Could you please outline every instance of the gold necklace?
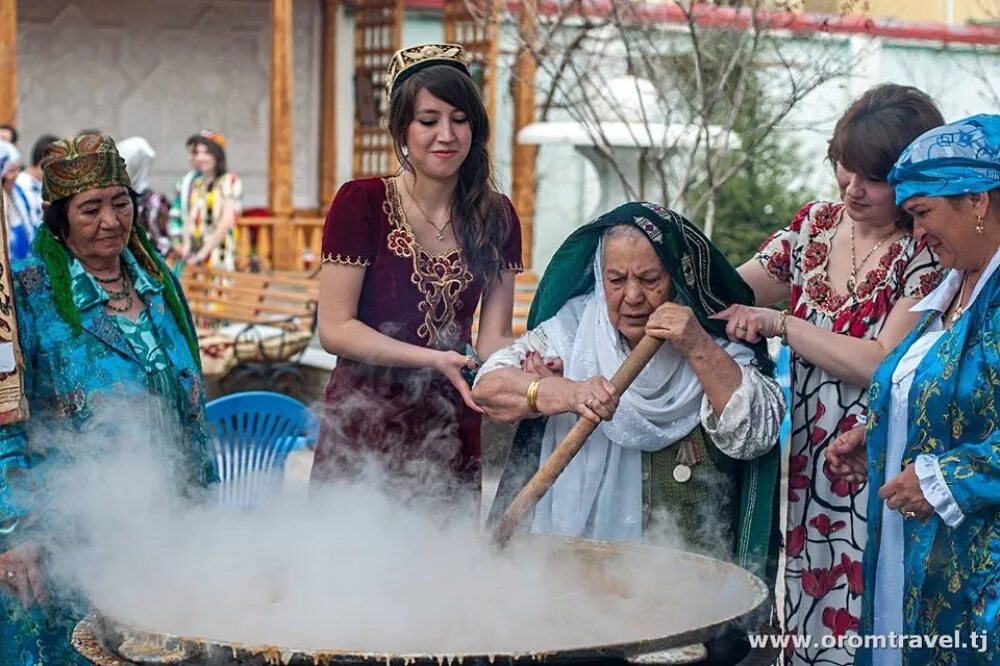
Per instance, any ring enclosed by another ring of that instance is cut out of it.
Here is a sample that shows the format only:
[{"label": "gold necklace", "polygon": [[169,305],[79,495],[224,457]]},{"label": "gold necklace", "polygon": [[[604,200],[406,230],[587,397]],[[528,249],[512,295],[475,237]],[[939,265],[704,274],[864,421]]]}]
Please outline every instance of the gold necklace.
[{"label": "gold necklace", "polygon": [[856,262],[855,239],[855,229],[856,225],[853,219],[851,221],[851,253],[852,271],[847,281],[847,286],[849,293],[854,294],[857,284],[857,273],[864,264],[885,241],[898,232],[895,228],[882,237],[864,257],[859,264]]},{"label": "gold necklace", "polygon": [[963,276],[956,306],[949,319],[949,323],[953,325],[958,320],[965,310],[965,306],[962,304],[965,294],[969,277],[969,273],[967,271]]},{"label": "gold necklace", "polygon": [[444,229],[450,224],[451,220],[450,218],[443,224],[439,227],[432,222],[430,218],[417,200],[409,185],[407,185],[406,189],[412,203],[414,203],[423,216],[426,222],[436,230],[436,238],[440,241],[445,241],[445,236]]}]

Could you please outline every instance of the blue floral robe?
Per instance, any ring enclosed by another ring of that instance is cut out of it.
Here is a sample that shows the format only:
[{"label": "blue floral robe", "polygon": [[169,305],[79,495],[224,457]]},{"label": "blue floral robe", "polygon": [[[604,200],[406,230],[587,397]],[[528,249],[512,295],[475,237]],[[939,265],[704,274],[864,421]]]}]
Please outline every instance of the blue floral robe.
[{"label": "blue floral robe", "polygon": [[[944,665],[1000,664],[1000,414],[1000,270],[989,278],[971,307],[935,344],[917,369],[909,396],[910,419],[902,467],[913,462],[920,453],[937,456],[942,475],[966,519],[951,529],[935,514],[925,521],[904,520],[904,563],[903,628],[905,635],[958,635],[969,645],[974,631],[978,646],[989,645],[986,651],[940,647],[903,650],[903,666]],[[871,485],[868,546],[864,558],[864,597],[861,633],[870,635],[881,528],[881,500],[874,490],[884,486],[891,379],[897,364],[938,313],[928,311],[912,333],[890,354],[875,373],[869,399],[868,463]],[[871,651],[858,651],[855,664],[866,666],[871,663]]]},{"label": "blue floral robe", "polygon": [[[128,401],[133,411],[120,422],[144,416],[162,421],[165,411],[173,422],[171,431],[179,436],[170,443],[184,448],[188,471],[197,482],[207,482],[214,476],[207,448],[207,428],[204,415],[204,390],[200,370],[178,325],[163,299],[162,286],[149,278],[126,249],[124,257],[141,298],[146,302],[149,322],[160,347],[156,367],[139,354],[144,344],[125,338],[121,327],[105,310],[106,295],[92,278],[82,276],[77,264],[70,265],[73,300],[81,312],[82,331],[76,334],[57,312],[46,267],[35,255],[15,265],[12,276],[21,348],[25,363],[25,385],[31,416],[29,422],[0,427],[0,553],[29,537],[32,524],[45,518],[31,514],[31,522],[19,519],[29,515],[30,493],[24,494],[27,484],[37,482],[40,462],[60,458],[59,454],[43,451],[47,437],[32,438],[32,430],[37,424],[71,433],[84,429],[89,422]],[[54,604],[22,610],[15,597],[0,589],[0,663],[4,666],[89,664],[72,649],[69,638],[83,608]],[[161,397],[151,401],[150,394]]]}]

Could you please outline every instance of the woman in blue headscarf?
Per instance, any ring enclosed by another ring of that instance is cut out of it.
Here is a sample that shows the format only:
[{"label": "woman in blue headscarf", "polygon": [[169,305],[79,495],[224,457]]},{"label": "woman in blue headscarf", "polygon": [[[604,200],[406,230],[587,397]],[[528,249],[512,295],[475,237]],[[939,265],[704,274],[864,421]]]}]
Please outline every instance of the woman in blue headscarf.
[{"label": "woman in blue headscarf", "polygon": [[[915,330],[889,355],[876,372],[870,389],[866,455],[862,429],[845,434],[827,454],[834,471],[851,481],[867,479],[879,492],[870,496],[861,633],[875,636],[908,635],[895,649],[862,649],[856,665],[993,664],[1000,662],[1000,402],[1000,204],[1000,115],[977,115],[921,134],[904,152],[889,175],[897,203],[913,216],[915,234],[935,251],[943,266],[953,269],[940,286],[913,308],[923,314]],[[936,637],[934,646],[916,636]]]}]

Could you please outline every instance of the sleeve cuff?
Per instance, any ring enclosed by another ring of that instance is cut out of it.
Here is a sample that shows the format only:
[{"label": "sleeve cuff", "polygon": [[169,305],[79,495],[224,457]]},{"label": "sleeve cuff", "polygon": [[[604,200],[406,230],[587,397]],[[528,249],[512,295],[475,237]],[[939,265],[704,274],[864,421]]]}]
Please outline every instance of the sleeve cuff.
[{"label": "sleeve cuff", "polygon": [[525,333],[510,346],[496,351],[485,361],[477,373],[474,381],[473,388],[477,384],[480,378],[493,371],[508,368],[514,368],[521,369],[522,362],[531,351],[537,352],[544,358],[549,357],[548,340],[544,333],[540,330],[533,330]]},{"label": "sleeve cuff", "polygon": [[711,435],[724,435],[735,433],[749,417],[750,409],[750,396],[752,389],[746,375],[746,370],[740,365],[742,376],[740,384],[734,392],[720,415],[716,415],[707,396],[702,396],[701,411],[701,421],[706,431]]},{"label": "sleeve cuff", "polygon": [[945,523],[952,528],[959,526],[964,520],[965,516],[944,479],[936,456],[921,453],[915,461],[915,471],[918,477],[921,489],[925,497]]}]

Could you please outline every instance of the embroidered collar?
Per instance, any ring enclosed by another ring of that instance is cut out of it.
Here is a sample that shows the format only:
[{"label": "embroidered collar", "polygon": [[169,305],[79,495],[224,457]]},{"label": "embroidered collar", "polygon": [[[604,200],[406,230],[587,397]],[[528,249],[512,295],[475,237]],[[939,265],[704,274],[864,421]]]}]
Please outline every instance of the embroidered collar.
[{"label": "embroidered collar", "polygon": [[[109,299],[108,294],[96,279],[87,271],[76,257],[71,256],[69,262],[72,296],[74,304],[81,312],[96,305],[106,303]],[[151,279],[141,267],[130,250],[126,248],[122,253],[123,267],[128,270],[129,276],[133,278],[135,288],[144,301],[149,294],[162,292],[163,286]]]}]

